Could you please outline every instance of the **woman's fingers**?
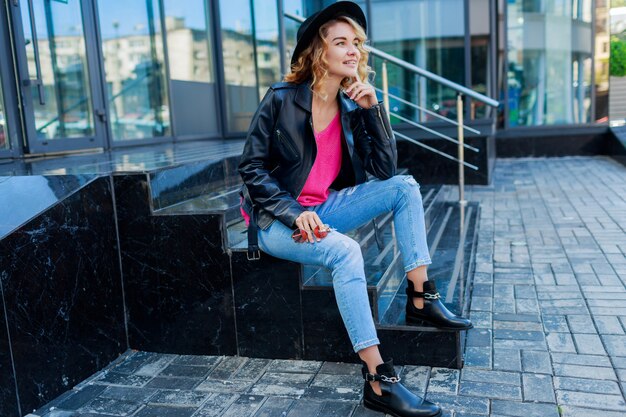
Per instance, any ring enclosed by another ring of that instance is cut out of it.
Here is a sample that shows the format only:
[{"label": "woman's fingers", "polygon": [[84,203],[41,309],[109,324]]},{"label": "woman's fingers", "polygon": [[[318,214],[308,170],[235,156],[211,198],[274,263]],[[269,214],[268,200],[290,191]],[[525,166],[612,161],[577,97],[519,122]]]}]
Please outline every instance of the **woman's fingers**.
[{"label": "woman's fingers", "polygon": [[324,226],[322,222],[316,212],[310,211],[305,211],[296,219],[295,223],[298,228],[306,233],[306,239],[301,239],[301,243],[307,240],[311,243],[315,243],[316,238],[318,242],[320,239],[316,237],[313,231],[317,227],[321,228]]}]

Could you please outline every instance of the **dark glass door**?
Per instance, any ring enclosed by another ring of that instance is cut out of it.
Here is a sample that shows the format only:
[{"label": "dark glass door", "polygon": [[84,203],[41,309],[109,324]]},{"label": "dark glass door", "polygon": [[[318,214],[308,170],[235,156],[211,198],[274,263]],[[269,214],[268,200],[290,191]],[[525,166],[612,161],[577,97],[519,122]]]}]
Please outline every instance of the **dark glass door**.
[{"label": "dark glass door", "polygon": [[96,34],[94,20],[94,5],[92,1],[67,0],[23,0],[13,3],[12,12],[21,94],[23,102],[22,115],[27,136],[27,150],[31,153],[40,153],[104,147],[106,128],[105,124],[107,119],[100,87],[102,82],[98,64]]}]

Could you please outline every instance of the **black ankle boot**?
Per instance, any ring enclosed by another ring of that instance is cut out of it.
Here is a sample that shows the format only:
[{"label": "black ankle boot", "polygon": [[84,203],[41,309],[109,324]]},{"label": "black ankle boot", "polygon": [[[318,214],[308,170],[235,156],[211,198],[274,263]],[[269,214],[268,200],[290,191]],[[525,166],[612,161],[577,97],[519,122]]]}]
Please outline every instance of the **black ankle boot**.
[{"label": "black ankle boot", "polygon": [[[393,361],[390,360],[376,367],[376,374],[370,374],[366,365],[363,365],[362,372],[365,381],[363,399],[364,406],[370,409],[388,414],[396,417],[437,417],[442,415],[441,408],[437,405],[425,400],[409,391],[400,383],[400,379],[396,373],[393,365]],[[377,395],[373,390],[369,381],[379,381],[382,395]]]},{"label": "black ankle boot", "polygon": [[[415,292],[413,282],[407,279],[408,285],[406,291],[407,295],[406,314],[406,320],[407,324],[422,324],[425,322],[433,325],[440,329],[451,330],[465,330],[473,328],[471,320],[457,316],[448,310],[441,301],[434,282],[426,281],[423,286],[424,292]],[[419,309],[414,306],[413,297],[424,298],[424,305],[422,309]]]}]

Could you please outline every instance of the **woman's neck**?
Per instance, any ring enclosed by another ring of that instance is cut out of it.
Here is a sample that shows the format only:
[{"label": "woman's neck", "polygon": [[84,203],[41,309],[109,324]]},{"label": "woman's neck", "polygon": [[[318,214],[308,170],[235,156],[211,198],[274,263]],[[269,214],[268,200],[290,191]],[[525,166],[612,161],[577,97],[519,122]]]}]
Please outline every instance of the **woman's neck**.
[{"label": "woman's neck", "polygon": [[326,97],[325,103],[333,102],[337,96],[341,85],[341,80],[333,78],[326,78],[323,83],[321,83],[317,92],[319,93],[321,97],[314,96],[314,100],[319,101],[321,105],[325,101],[320,98],[322,97]]}]

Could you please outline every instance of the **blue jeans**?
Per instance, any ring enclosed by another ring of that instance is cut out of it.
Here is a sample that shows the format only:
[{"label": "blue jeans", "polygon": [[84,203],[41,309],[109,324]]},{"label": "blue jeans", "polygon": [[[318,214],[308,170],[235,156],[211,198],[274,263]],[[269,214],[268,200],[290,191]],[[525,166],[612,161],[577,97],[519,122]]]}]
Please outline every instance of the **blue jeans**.
[{"label": "blue jeans", "polygon": [[405,271],[409,271],[417,267],[431,263],[426,238],[423,205],[418,183],[412,176],[396,176],[386,180],[374,180],[335,192],[331,192],[327,201],[319,205],[307,208],[315,211],[323,222],[336,229],[319,242],[311,243],[296,243],[291,239],[292,230],[279,221],[275,221],[265,230],[259,230],[259,245],[263,251],[275,257],[305,264],[324,266],[331,271],[335,295],[338,307],[355,352],[370,346],[379,344],[368,300],[363,258],[359,243],[344,234],[364,224],[383,213],[393,211],[396,235],[403,261]]}]

